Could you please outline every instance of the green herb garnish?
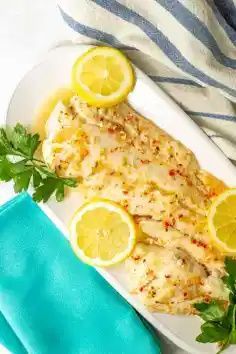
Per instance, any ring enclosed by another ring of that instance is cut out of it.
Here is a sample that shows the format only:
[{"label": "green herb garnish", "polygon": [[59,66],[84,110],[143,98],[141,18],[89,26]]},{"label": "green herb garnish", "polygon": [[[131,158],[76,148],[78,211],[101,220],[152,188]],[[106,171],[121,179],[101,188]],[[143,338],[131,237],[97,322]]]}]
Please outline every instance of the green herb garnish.
[{"label": "green herb garnish", "polygon": [[225,262],[225,268],[227,275],[222,279],[229,291],[229,304],[227,308],[225,308],[224,302],[217,300],[213,300],[209,303],[204,302],[195,304],[195,308],[199,311],[199,316],[206,322],[201,325],[201,334],[195,339],[199,342],[204,343],[219,343],[220,347],[219,354],[231,344],[236,344],[236,260],[226,257]]},{"label": "green herb garnish", "polygon": [[0,128],[0,181],[9,182],[7,181],[14,180],[14,189],[17,194],[28,189],[31,184],[34,190],[33,199],[38,202],[42,201],[46,203],[52,195],[55,195],[58,202],[63,200],[64,198],[65,187],[76,187],[77,183],[76,179],[59,177],[55,172],[49,169],[45,162],[35,157],[35,153],[41,142],[38,134],[30,134],[21,124],[17,124],[13,129],[8,132],[4,128]]}]

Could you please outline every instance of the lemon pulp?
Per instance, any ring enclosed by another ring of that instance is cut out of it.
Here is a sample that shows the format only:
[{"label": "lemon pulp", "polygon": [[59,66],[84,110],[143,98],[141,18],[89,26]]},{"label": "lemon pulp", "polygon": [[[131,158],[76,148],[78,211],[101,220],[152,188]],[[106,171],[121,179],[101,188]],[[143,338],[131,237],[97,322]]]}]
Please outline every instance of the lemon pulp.
[{"label": "lemon pulp", "polygon": [[208,216],[208,223],[210,232],[214,240],[219,247],[224,251],[228,253],[234,253],[236,256],[236,189],[230,189],[218,196],[213,203]]},{"label": "lemon pulp", "polygon": [[134,246],[136,238],[136,229],[132,217],[121,207],[117,204],[106,200],[100,200],[88,203],[78,210],[72,220],[70,228],[70,239],[72,247],[78,256],[87,263],[98,266],[110,266],[124,260],[131,252]]},{"label": "lemon pulp", "polygon": [[72,86],[76,93],[89,104],[99,107],[108,107],[116,104],[125,99],[129,92],[133,89],[134,83],[134,75],[132,67],[126,56],[116,49],[108,47],[96,47],[89,50],[79,58],[77,60],[74,64],[72,71]]}]

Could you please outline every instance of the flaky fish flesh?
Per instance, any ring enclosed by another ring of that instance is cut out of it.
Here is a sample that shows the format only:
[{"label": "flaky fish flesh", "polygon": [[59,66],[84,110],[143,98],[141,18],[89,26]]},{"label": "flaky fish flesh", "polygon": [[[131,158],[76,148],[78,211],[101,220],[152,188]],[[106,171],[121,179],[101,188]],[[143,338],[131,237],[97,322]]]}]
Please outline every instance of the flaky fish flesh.
[{"label": "flaky fish flesh", "polygon": [[131,291],[151,310],[172,313],[181,313],[190,314],[194,313],[193,303],[202,300],[209,301],[212,297],[227,301],[228,295],[221,278],[224,274],[224,257],[213,244],[208,232],[206,215],[213,198],[227,188],[222,182],[201,169],[193,153],[182,144],[174,139],[149,120],[139,115],[125,102],[111,108],[100,108],[90,107],[75,95],[67,106],[60,102],[55,108],[45,126],[45,138],[42,148],[44,159],[59,175],[78,178],[79,182],[78,192],[82,195],[84,201],[96,197],[110,199],[120,204],[133,216],[139,231],[139,241],[133,253],[125,263]]}]

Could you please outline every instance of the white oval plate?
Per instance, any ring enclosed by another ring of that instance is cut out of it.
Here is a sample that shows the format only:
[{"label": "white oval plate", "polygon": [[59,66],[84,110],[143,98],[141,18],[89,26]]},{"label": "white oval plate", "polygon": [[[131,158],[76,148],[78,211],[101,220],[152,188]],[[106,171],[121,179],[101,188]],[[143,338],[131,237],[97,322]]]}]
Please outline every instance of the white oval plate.
[{"label": "white oval plate", "polygon": [[[171,100],[167,95],[140,70],[136,69],[137,81],[134,91],[129,96],[129,103],[142,115],[149,118],[171,135],[182,142],[194,152],[198,159],[202,168],[207,170],[231,186],[236,186],[236,169],[225,156],[181,109],[178,105]],[[71,68],[76,58],[89,48],[89,46],[74,46],[57,48],[48,54],[45,60],[28,72],[16,88],[10,103],[7,118],[7,124],[14,125],[19,122],[25,125],[31,125],[37,109],[47,96],[59,88],[69,85]],[[216,346],[197,343],[194,338],[200,333],[200,320],[193,316],[175,316],[164,314],[152,314],[136,299],[128,293],[122,265],[110,270],[104,270],[98,269],[99,273],[132,305],[157,329],[165,335],[181,348],[192,354],[216,353]],[[72,214],[78,207],[78,197],[75,191],[61,203],[51,201],[41,207],[67,237],[67,224]],[[236,348],[230,347],[226,354],[235,353]]]}]

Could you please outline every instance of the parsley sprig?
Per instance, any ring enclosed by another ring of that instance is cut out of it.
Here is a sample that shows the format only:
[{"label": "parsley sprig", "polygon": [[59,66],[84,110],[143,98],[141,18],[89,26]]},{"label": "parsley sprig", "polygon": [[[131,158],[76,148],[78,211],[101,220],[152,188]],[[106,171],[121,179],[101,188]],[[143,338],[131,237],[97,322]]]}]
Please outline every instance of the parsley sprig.
[{"label": "parsley sprig", "polygon": [[3,128],[0,128],[0,181],[7,181],[14,180],[14,189],[17,194],[28,189],[31,184],[34,190],[33,199],[38,202],[42,201],[45,202],[54,194],[58,203],[64,199],[65,191],[65,187],[76,187],[77,181],[72,178],[64,178],[60,177],[53,171],[49,169],[45,162],[35,157],[35,154],[41,142],[38,134],[31,134],[19,123],[11,130],[7,131]]},{"label": "parsley sprig", "polygon": [[205,321],[201,327],[201,334],[195,339],[199,342],[204,343],[219,343],[220,347],[219,354],[231,344],[236,344],[236,260],[226,257],[225,262],[225,268],[227,275],[223,279],[224,282],[229,291],[229,304],[227,308],[225,306],[223,301],[213,300],[209,303],[204,302],[195,304],[195,308],[199,311],[199,316]]}]

